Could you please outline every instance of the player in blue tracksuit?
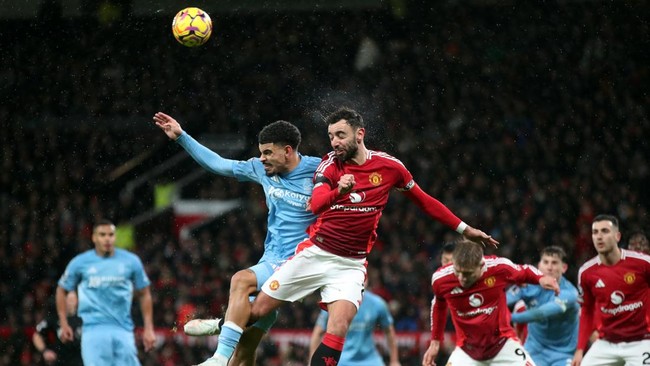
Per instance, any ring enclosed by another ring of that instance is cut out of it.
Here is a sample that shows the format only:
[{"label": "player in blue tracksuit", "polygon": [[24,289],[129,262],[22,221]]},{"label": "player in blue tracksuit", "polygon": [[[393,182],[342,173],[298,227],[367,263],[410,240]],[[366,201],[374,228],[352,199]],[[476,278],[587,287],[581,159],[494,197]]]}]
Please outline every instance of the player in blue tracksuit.
[{"label": "player in blue tracksuit", "polygon": [[138,256],[126,250],[115,248],[115,225],[109,221],[102,220],[94,224],[92,238],[95,248],[81,253],[71,260],[59,281],[56,293],[56,302],[61,331],[60,340],[65,343],[73,340],[73,331],[67,321],[66,296],[67,292],[76,290],[78,295],[78,314],[83,321],[81,341],[82,358],[85,365],[97,366],[140,365],[133,331],[134,325],[131,315],[131,307],[135,292],[140,304],[144,326],[143,341],[146,351],[152,348],[155,341],[152,298],[149,287],[150,281]]},{"label": "player in blue tracksuit", "polygon": [[[154,121],[170,139],[174,140],[180,145],[205,169],[215,174],[235,178],[242,182],[254,182],[260,184],[263,188],[268,209],[267,234],[264,245],[264,253],[258,264],[236,273],[231,280],[228,308],[241,308],[244,302],[249,302],[249,295],[259,290],[268,277],[288,258],[295,253],[296,245],[308,237],[306,231],[309,225],[314,222],[315,216],[306,208],[313,189],[312,177],[322,158],[301,155],[298,151],[301,135],[297,127],[287,121],[276,121],[266,126],[260,131],[258,140],[260,156],[244,161],[226,159],[202,145],[181,129],[177,121],[169,115],[160,112],[155,114]],[[245,332],[230,319],[230,312],[226,311],[225,319],[195,319],[186,324],[184,330],[188,335],[207,335],[220,333],[218,347],[215,357],[219,355],[229,359],[234,353],[233,364],[255,364],[255,350],[265,332],[269,330],[275,321],[277,312],[273,312],[250,327]],[[241,336],[242,341],[235,351],[234,346]]]},{"label": "player in blue tracksuit", "polygon": [[[363,296],[363,300],[357,313],[350,324],[338,366],[377,366],[385,364],[374,343],[373,333],[377,325],[384,331],[390,355],[390,366],[399,366],[398,353],[392,316],[385,301],[377,295],[366,290]],[[310,345],[310,355],[316,350],[327,328],[328,315],[327,311],[322,310],[313,329]]]},{"label": "player in blue tracksuit", "polygon": [[539,269],[545,274],[557,278],[560,286],[560,292],[557,296],[551,291],[545,290],[536,285],[530,285],[523,287],[513,287],[507,293],[507,301],[509,306],[513,305],[519,300],[523,300],[526,304],[526,311],[512,314],[512,323],[527,323],[528,333],[524,346],[538,366],[570,366],[577,344],[579,317],[578,291],[574,285],[563,276],[567,269],[565,250],[556,246],[550,246],[543,249],[540,256]]}]

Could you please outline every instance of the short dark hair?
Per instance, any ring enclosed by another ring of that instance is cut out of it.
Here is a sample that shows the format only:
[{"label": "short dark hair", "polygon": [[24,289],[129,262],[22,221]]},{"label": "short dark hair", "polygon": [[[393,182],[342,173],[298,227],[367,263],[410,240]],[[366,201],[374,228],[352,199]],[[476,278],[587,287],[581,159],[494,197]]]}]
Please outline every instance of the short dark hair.
[{"label": "short dark hair", "polygon": [[297,150],[301,142],[301,134],[298,128],[291,123],[283,120],[279,120],[265,126],[260,132],[258,136],[258,140],[259,144],[272,143],[276,145],[289,145],[295,150]]},{"label": "short dark hair", "polygon": [[96,221],[93,226],[93,232],[98,228],[96,227],[108,225],[111,226],[115,226],[115,225],[111,220],[105,219],[100,219]]},{"label": "short dark hair", "polygon": [[359,113],[352,109],[347,107],[342,107],[330,114],[325,118],[325,121],[328,126],[336,123],[342,120],[346,120],[348,125],[354,128],[364,128],[365,124],[362,117]]},{"label": "short dark hair", "polygon": [[450,242],[447,242],[443,244],[442,248],[442,252],[445,253],[453,253],[455,249],[456,245],[456,242],[452,242],[454,241]]},{"label": "short dark hair", "polygon": [[542,249],[540,253],[540,261],[542,256],[546,255],[551,256],[557,256],[563,263],[567,263],[567,255],[565,251],[562,247],[554,245],[550,246],[548,246]]},{"label": "short dark hair", "polygon": [[617,228],[619,228],[619,222],[617,218],[615,216],[607,214],[600,214],[596,216],[595,216],[593,220],[592,219],[592,224],[596,222],[605,221],[609,221]]},{"label": "short dark hair", "polygon": [[482,246],[472,241],[465,239],[456,242],[453,254],[453,261],[455,265],[461,268],[473,268],[479,266],[483,260],[483,250]]}]

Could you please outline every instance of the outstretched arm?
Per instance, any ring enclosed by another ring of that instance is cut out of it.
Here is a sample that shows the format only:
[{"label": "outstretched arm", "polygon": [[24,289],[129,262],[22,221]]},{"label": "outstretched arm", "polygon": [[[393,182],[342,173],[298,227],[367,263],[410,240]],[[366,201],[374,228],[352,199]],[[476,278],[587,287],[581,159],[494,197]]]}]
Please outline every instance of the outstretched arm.
[{"label": "outstretched arm", "polygon": [[404,191],[404,194],[426,213],[431,217],[452,229],[457,231],[470,240],[485,245],[489,244],[495,247],[500,243],[482,231],[466,224],[452,212],[445,205],[422,190],[416,183],[411,189]]},{"label": "outstretched arm", "polygon": [[234,177],[233,168],[235,161],[223,158],[218,154],[201,144],[189,135],[183,131],[179,123],[173,117],[161,112],[159,112],[154,115],[153,119],[156,125],[171,139],[175,141],[185,149],[195,161],[205,169],[215,174],[221,175],[229,177]]},{"label": "outstretched arm", "polygon": [[566,312],[567,306],[563,301],[558,298],[557,297],[554,301],[548,302],[536,308],[512,314],[511,319],[513,323],[523,323],[536,322],[544,320],[556,315]]}]

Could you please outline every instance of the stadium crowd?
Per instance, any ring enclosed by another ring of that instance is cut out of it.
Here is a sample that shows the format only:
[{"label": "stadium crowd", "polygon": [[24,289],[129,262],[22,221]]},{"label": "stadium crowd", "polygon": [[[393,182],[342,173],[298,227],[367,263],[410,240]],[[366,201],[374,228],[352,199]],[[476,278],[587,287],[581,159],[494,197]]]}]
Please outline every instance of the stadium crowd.
[{"label": "stadium crowd", "polygon": [[[173,42],[167,17],[126,18],[102,25],[95,19],[58,19],[59,27],[37,22],[18,28],[16,20],[0,20],[3,66],[0,70],[1,165],[0,191],[0,365],[34,365],[41,359],[30,341],[34,326],[53,309],[52,293],[69,259],[90,247],[91,224],[99,217],[124,223],[153,206],[151,194],[124,195],[123,184],[181,149],[167,142],[149,121],[154,112],[164,109],[182,117],[187,130],[196,135],[235,133],[245,137],[252,148],[260,126],[280,118],[294,122],[303,132],[302,152],[321,156],[328,151],[326,128],[319,120],[333,105],[348,104],[362,112],[368,123],[369,145],[400,155],[421,186],[469,222],[485,229],[502,243],[495,253],[521,263],[535,263],[541,247],[559,245],[569,253],[569,280],[575,283],[577,267],[593,255],[590,230],[593,215],[605,212],[619,216],[623,234],[648,228],[649,179],[648,56],[648,2],[594,2],[488,5],[441,3],[434,9],[424,8],[384,9],[326,12],[277,12],[216,14],[214,39],[199,49],[186,49]],[[172,332],[191,316],[221,315],[227,300],[230,275],[257,262],[262,252],[266,215],[263,196],[256,185],[230,184],[227,178],[206,177],[182,193],[185,198],[225,199],[243,196],[245,205],[197,229],[190,238],[178,240],[170,223],[139,237],[136,248],[153,282],[155,325]],[[380,222],[378,243],[369,259],[370,287],[390,303],[397,331],[428,331],[432,272],[438,267],[441,244],[456,237],[445,228],[431,225],[417,207],[395,194]],[[211,350],[202,342],[186,347],[168,336],[155,352],[142,356],[144,365],[188,364],[207,358]],[[282,310],[275,328],[311,329],[319,311],[315,297]],[[270,344],[262,348],[261,363],[284,357],[282,364],[306,362],[305,351],[297,348],[282,356]],[[140,166],[116,179],[111,174],[137,156],[147,155]],[[403,349],[402,365],[418,365],[421,356]],[[259,155],[252,149],[233,159]]]}]

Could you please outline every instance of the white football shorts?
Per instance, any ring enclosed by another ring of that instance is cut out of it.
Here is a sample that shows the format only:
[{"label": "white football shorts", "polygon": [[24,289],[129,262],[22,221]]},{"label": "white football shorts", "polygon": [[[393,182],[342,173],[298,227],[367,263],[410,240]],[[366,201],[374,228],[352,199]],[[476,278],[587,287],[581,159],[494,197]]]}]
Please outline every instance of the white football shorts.
[{"label": "white football shorts", "polygon": [[589,366],[633,366],[650,365],[650,339],[630,342],[624,342],[614,343],[599,339],[593,343],[583,358],[582,365]]},{"label": "white football shorts", "polygon": [[300,300],[320,289],[321,301],[326,304],[339,300],[346,300],[352,302],[358,308],[362,300],[364,284],[366,273],[365,258],[360,259],[344,257],[330,253],[316,246],[308,239],[298,245],[297,253],[278,268],[262,286],[262,291],[275,299],[292,302]]}]

